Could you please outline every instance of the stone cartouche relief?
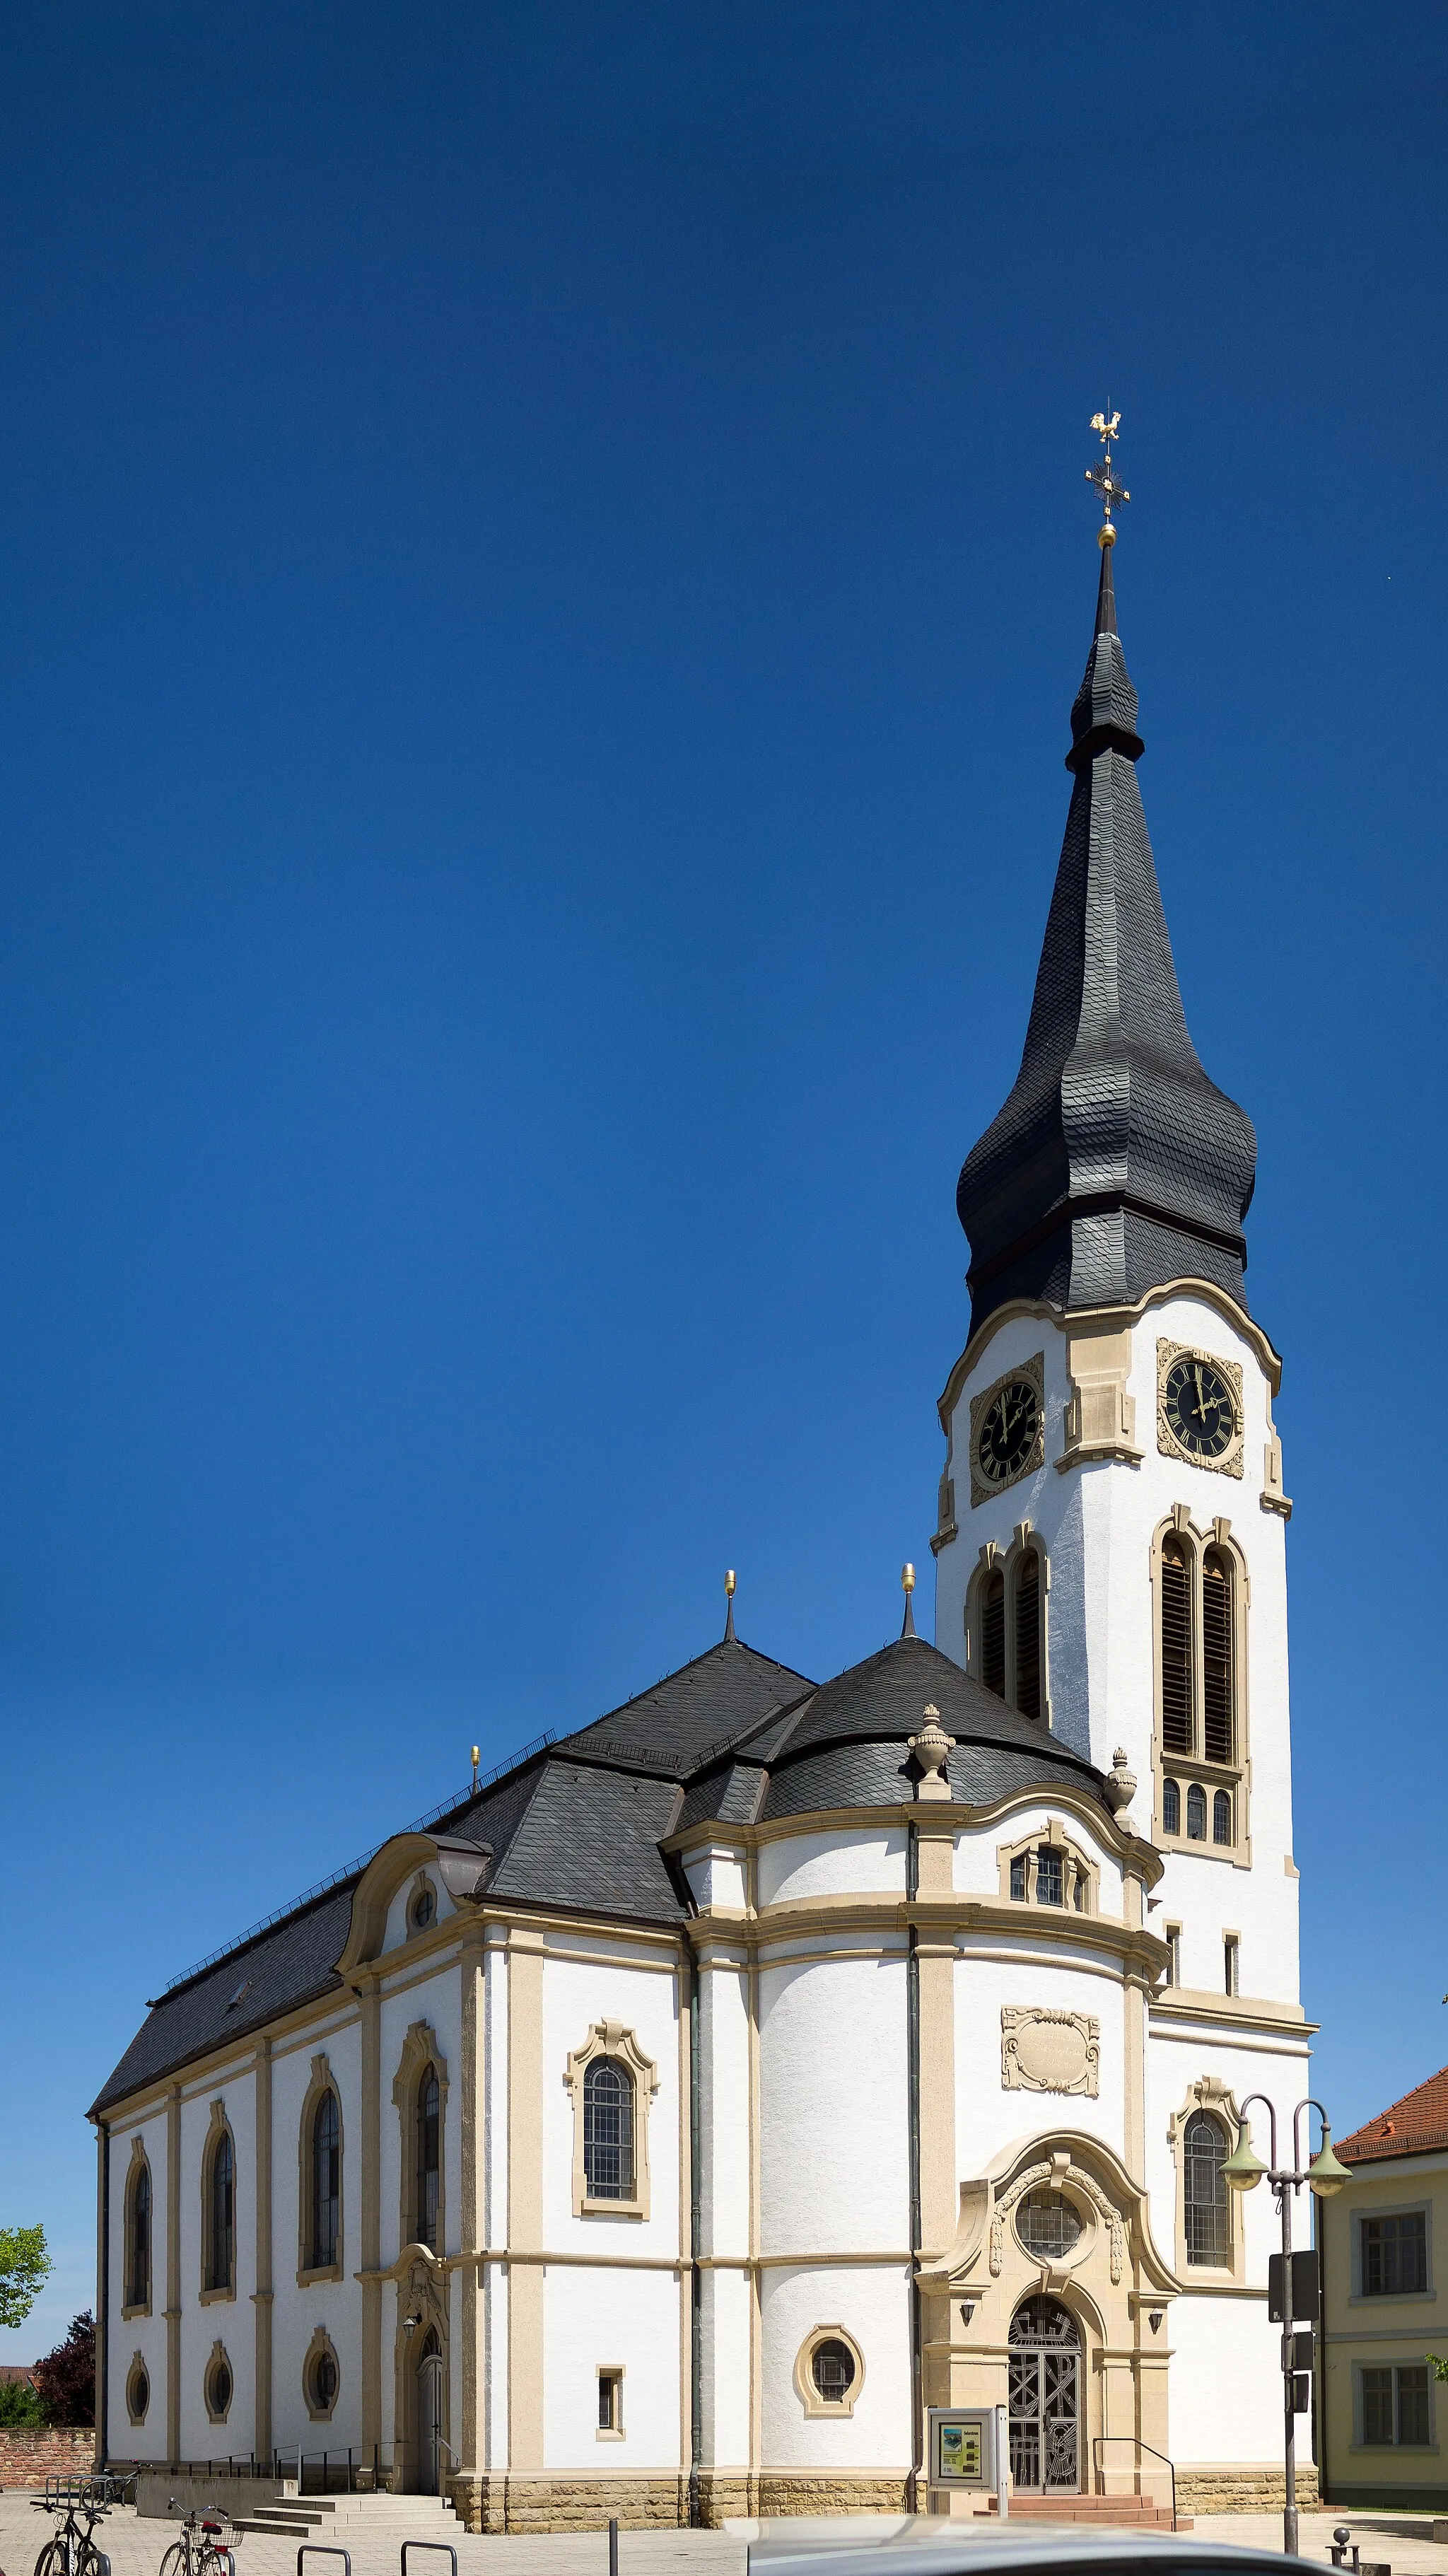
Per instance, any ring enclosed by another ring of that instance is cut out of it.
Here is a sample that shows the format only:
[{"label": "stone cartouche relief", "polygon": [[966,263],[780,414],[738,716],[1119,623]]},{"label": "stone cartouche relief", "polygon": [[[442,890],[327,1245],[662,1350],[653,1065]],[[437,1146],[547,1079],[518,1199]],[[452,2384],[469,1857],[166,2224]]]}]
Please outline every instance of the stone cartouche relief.
[{"label": "stone cartouche relief", "polygon": [[1001,2009],[1002,2089],[1096,2097],[1099,2092],[1099,2020],[1079,2012],[1007,2005]]}]

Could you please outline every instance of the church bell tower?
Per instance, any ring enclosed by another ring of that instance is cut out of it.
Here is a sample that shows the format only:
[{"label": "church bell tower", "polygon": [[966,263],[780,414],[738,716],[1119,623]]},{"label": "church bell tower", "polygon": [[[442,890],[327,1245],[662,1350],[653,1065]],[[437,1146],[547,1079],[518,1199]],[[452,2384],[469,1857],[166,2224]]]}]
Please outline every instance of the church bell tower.
[{"label": "church bell tower", "polygon": [[1116,418],[1097,417],[1104,459],[1092,476],[1104,503],[1094,635],[1070,719],[1072,792],[1020,1068],[1007,1100],[963,1165],[956,1201],[970,1250],[970,1338],[939,1402],[948,1449],[938,1502],[936,1643],[1012,1706],[1124,1784],[1134,1776],[1130,1821],[1167,1859],[1160,1914],[1174,1947],[1174,1984],[1297,2001],[1295,1870],[1292,1858],[1284,1528],[1289,1512],[1272,1409],[1281,1361],[1247,1306],[1244,1223],[1254,1190],[1256,1143],[1250,1119],[1205,1073],[1187,1028],[1137,777],[1143,742],[1118,627],[1113,575]]}]

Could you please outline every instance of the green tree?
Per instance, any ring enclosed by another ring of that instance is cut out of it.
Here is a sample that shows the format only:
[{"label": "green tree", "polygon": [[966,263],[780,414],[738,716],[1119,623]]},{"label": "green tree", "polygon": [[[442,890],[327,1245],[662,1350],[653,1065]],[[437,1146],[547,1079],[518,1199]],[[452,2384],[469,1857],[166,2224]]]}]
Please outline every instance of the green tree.
[{"label": "green tree", "polygon": [[13,2328],[23,2324],[53,2266],[47,2251],[43,2225],[0,2228],[0,2327]]},{"label": "green tree", "polygon": [[0,2429],[41,2427],[47,2420],[45,2407],[35,2388],[26,2382],[19,2380],[0,2382]]}]

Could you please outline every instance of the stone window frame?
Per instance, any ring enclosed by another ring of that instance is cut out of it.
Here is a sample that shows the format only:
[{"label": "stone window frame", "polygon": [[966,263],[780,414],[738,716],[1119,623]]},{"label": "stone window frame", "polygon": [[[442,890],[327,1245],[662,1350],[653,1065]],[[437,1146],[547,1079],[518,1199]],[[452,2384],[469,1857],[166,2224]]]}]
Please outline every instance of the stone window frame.
[{"label": "stone window frame", "polygon": [[[1100,1867],[1068,1833],[1058,1818],[1052,1815],[1045,1825],[996,1847],[999,1875],[999,1893],[1002,1901],[1015,1906],[1036,1904],[1037,1853],[1043,1844],[1062,1851],[1064,1904],[1041,1909],[1045,1919],[1067,1918],[1078,1912],[1092,1918],[1100,1912]],[[1011,1862],[1024,1858],[1026,1865],[1026,1896],[1011,1897]],[[1076,1892],[1080,1889],[1084,1901],[1077,1907]]]},{"label": "stone window frame", "polygon": [[403,2042],[392,2086],[392,2098],[399,2115],[400,2132],[399,2217],[399,2251],[422,2243],[416,2233],[416,2125],[418,2092],[422,2076],[430,2063],[436,2075],[439,2093],[439,2131],[437,2248],[420,2247],[430,2258],[443,2256],[447,2242],[446,2206],[447,2150],[446,2112],[449,2083],[447,2064],[432,2024],[420,2020],[410,2025]]},{"label": "stone window frame", "polygon": [[1174,2268],[1185,2289],[1211,2293],[1229,2283],[1240,2285],[1246,2281],[1246,2250],[1241,2195],[1227,2189],[1228,2261],[1214,2265],[1189,2262],[1186,2235],[1185,2173],[1185,2137],[1188,2121],[1199,2110],[1218,2119],[1226,2134],[1229,2153],[1233,2151],[1241,2135],[1241,2118],[1233,2088],[1208,2074],[1190,2084],[1179,2107],[1168,2123],[1167,2137],[1174,2169]]},{"label": "stone window frame", "polygon": [[[138,2348],[133,2351],[125,2382],[125,2400],[129,2422],[138,2427],[144,2424],[149,2408],[152,2391],[152,2377],[150,2367],[143,2352]],[[138,2406],[136,2399],[137,2386],[142,2380],[145,2386],[145,2402]]]},{"label": "stone window frame", "polygon": [[[612,2216],[646,2221],[650,2215],[649,2114],[661,2082],[656,2064],[643,2050],[632,2027],[605,2019],[591,2025],[582,2047],[569,2053],[564,2079],[572,2099],[573,2119],[572,2197],[574,2217]],[[626,2067],[634,2087],[634,2189],[629,2198],[601,2199],[588,2195],[585,2155],[585,2080],[588,2066],[600,2056],[616,2060]]]},{"label": "stone window frame", "polygon": [[[202,2152],[200,2168],[201,2235],[199,2304],[204,2305],[236,2301],[239,2228],[239,2168],[235,2136],[221,2096],[211,2102],[209,2125]],[[232,2182],[231,2241],[230,2278],[225,2284],[209,2279],[213,2239],[212,2218],[212,2186],[215,2161],[223,2137],[230,2143]],[[224,2415],[211,2420],[225,2421]]]},{"label": "stone window frame", "polygon": [[[403,1941],[419,1939],[436,1931],[441,1918],[441,1902],[436,1876],[424,1866],[416,1872],[408,1891],[403,1918]],[[415,1922],[414,1916],[419,1900],[425,1893],[432,1899],[430,1918],[424,1923]]]},{"label": "stone window frame", "polygon": [[[806,2418],[843,2420],[852,2417],[864,2384],[865,2364],[863,2352],[856,2337],[840,2323],[820,2323],[811,2328],[799,2346],[794,2367],[794,2383]],[[814,2354],[820,2345],[831,2341],[840,2341],[849,2352],[854,2364],[855,2375],[843,2400],[826,2400],[821,2394],[814,2380],[813,2365]]]},{"label": "stone window frame", "polygon": [[[298,2254],[296,2278],[298,2287],[343,2279],[345,2224],[345,2129],[340,2088],[325,2051],[311,2058],[308,2086],[301,2109],[298,2128]],[[312,2263],[313,2177],[313,2130],[317,2112],[326,2093],[331,2092],[337,2105],[339,2164],[337,2257],[332,2264],[319,2266]]]},{"label": "stone window frame", "polygon": [[1031,1552],[1038,1560],[1038,1646],[1041,1681],[1041,1724],[1048,1732],[1052,1726],[1049,1653],[1051,1561],[1042,1536],[1028,1517],[1014,1527],[1010,1545],[1004,1548],[994,1539],[983,1543],[967,1586],[964,1612],[965,1662],[967,1673],[982,1684],[981,1605],[986,1582],[993,1573],[1001,1572],[1004,1582],[1004,1705],[1016,1709],[1016,1583],[1021,1561]]},{"label": "stone window frame", "polygon": [[[153,2171],[143,2139],[139,2133],[133,2136],[131,2158],[125,2180],[123,2200],[122,2242],[122,2321],[151,2317],[154,2276],[156,2196]],[[133,2301],[130,2294],[134,2285],[134,2264],[133,2241],[135,2202],[142,2172],[149,2186],[149,2225],[146,2268],[146,2294],[142,2301]]]},{"label": "stone window frame", "polygon": [[596,2441],[624,2441],[627,2437],[623,2407],[626,2367],[621,2363],[607,2363],[596,2366],[596,2380],[600,2384],[606,2379],[613,2383],[617,2391],[613,2422],[606,2428],[601,2422],[596,2425]]},{"label": "stone window frame", "polygon": [[[1163,1849],[1242,1868],[1251,1868],[1249,1693],[1249,1623],[1251,1584],[1245,1553],[1226,1516],[1218,1516],[1203,1530],[1193,1523],[1188,1505],[1177,1503],[1152,1532],[1150,1563],[1152,1610],[1153,1726],[1153,1839]],[[1211,1550],[1219,1550],[1233,1562],[1232,1642],[1234,1759],[1228,1765],[1207,1760],[1203,1751],[1203,1560]],[[1169,1537],[1181,1541],[1187,1555],[1191,1595],[1192,1671],[1192,1752],[1167,1753],[1163,1741],[1162,1550]],[[1185,1831],[1187,1792],[1198,1784],[1206,1792],[1208,1833],[1204,1840],[1190,1839]],[[1231,1796],[1233,1833],[1229,1844],[1216,1844],[1211,1837],[1213,1794],[1220,1787]],[[1164,1790],[1168,1777],[1178,1783],[1180,1813],[1177,1831],[1167,1832],[1164,1815]]]},{"label": "stone window frame", "polygon": [[[302,2365],[302,2388],[309,2419],[312,2423],[331,2422],[341,2389],[340,2362],[332,2339],[325,2325],[319,2323],[314,2329]],[[330,2402],[323,2407],[317,2402],[314,2376],[316,2364],[323,2354],[330,2355],[335,2373],[333,2393]]]},{"label": "stone window frame", "polygon": [[[214,2342],[203,2371],[203,2398],[209,2420],[214,2426],[227,2423],[236,2392],[236,2374],[222,2339],[218,2338]],[[228,2374],[229,2387],[225,2407],[218,2409],[214,2401],[214,2385],[218,2368],[223,2366]]]}]

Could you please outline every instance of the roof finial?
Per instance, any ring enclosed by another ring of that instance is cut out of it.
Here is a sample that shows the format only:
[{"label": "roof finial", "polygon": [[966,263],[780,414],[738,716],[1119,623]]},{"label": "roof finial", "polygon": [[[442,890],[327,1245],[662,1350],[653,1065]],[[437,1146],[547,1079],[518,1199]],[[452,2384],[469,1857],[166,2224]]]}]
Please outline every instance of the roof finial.
[{"label": "roof finial", "polygon": [[1119,437],[1120,411],[1098,412],[1092,418],[1090,427],[1099,434],[1103,451],[1101,463],[1095,468],[1087,469],[1085,479],[1099,491],[1103,507],[1103,524],[1098,533],[1098,543],[1104,552],[1114,545],[1117,532],[1112,519],[1113,505],[1130,501],[1130,492],[1115,479],[1112,470],[1111,443]]},{"label": "roof finial", "polygon": [[724,1642],[736,1641],[736,1635],[734,1617],[734,1596],[736,1585],[736,1578],[734,1569],[727,1569],[724,1584],[727,1600],[726,1624],[724,1634]]},{"label": "roof finial", "polygon": [[480,1747],[475,1744],[471,1749],[472,1781],[472,1789],[475,1794],[479,1784],[479,1771]]},{"label": "roof finial", "polygon": [[913,1594],[916,1578],[914,1565],[908,1562],[902,1568],[901,1583],[905,1598],[904,1614],[900,1633],[902,1638],[917,1636],[913,1616]]}]

